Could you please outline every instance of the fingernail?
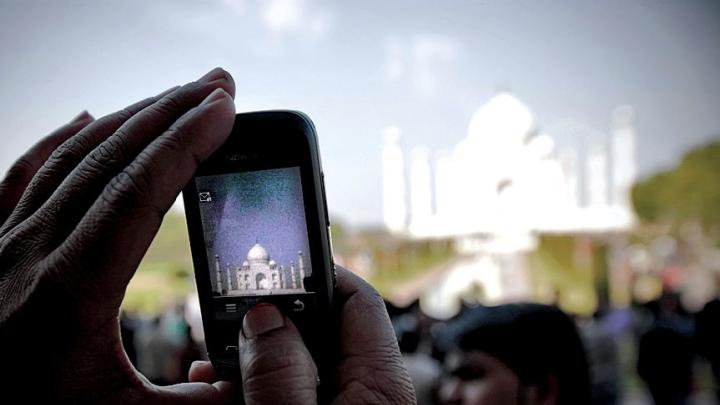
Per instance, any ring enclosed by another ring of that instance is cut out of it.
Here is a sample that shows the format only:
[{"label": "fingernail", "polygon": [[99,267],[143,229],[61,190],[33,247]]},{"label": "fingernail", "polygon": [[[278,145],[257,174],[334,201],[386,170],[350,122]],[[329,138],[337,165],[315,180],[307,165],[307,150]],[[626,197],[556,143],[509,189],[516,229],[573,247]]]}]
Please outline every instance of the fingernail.
[{"label": "fingernail", "polygon": [[71,122],[72,124],[90,120],[94,118],[90,115],[86,109],[72,119]]},{"label": "fingernail", "polygon": [[204,99],[200,105],[206,105],[223,98],[228,96],[228,94],[221,88],[217,88]]},{"label": "fingernail", "polygon": [[284,325],[284,317],[274,305],[265,303],[261,303],[252,308],[245,316],[242,329],[244,337],[251,339],[258,336],[283,327]]},{"label": "fingernail", "polygon": [[201,366],[204,363],[201,361],[193,361],[191,364],[188,372],[189,374],[192,373],[193,370]]},{"label": "fingernail", "polygon": [[197,81],[205,83],[213,81],[219,79],[227,78],[227,74],[222,68],[218,67],[217,67],[206,74]]}]

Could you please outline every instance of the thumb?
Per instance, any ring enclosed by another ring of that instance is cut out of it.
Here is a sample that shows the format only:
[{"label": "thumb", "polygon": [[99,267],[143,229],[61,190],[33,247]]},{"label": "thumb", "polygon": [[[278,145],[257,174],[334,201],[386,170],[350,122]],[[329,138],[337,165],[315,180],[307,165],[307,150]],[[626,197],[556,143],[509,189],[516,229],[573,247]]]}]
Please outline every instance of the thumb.
[{"label": "thumb", "polygon": [[185,383],[162,387],[158,386],[152,387],[152,396],[143,398],[139,403],[162,404],[185,405],[220,405],[232,403],[235,393],[235,391],[232,383],[225,381],[219,381],[213,384],[203,383]]},{"label": "thumb", "polygon": [[240,367],[242,378],[243,392],[247,405],[266,404],[317,404],[317,369],[298,331],[292,322],[271,304],[261,303],[252,308],[245,316],[239,342]]}]

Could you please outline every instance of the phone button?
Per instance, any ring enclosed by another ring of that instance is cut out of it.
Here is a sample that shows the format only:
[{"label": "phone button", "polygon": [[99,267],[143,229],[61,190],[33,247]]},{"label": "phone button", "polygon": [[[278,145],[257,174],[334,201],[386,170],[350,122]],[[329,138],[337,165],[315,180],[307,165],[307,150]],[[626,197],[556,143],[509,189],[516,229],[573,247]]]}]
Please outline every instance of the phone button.
[{"label": "phone button", "polygon": [[328,212],[327,198],[326,197],[324,174],[325,173],[321,172],[321,189],[324,207],[324,213],[326,221],[326,225],[330,225],[329,217]]},{"label": "phone button", "polygon": [[226,355],[227,354],[237,355],[238,353],[238,347],[235,345],[227,345],[225,348]]},{"label": "phone button", "polygon": [[302,312],[305,308],[305,304],[302,300],[298,299],[296,299],[293,303],[293,311],[296,312]]}]

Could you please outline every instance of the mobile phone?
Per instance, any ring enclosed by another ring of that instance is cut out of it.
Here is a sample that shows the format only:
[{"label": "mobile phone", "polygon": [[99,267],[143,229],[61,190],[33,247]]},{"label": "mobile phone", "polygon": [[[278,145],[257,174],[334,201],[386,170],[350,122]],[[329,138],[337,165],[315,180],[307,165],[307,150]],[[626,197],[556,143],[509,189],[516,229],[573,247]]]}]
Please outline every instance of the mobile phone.
[{"label": "mobile phone", "polygon": [[325,376],[330,360],[332,313],[335,277],[323,175],[314,125],[306,115],[292,111],[266,111],[237,114],[230,137],[214,154],[202,163],[183,191],[183,196],[208,356],[222,379],[239,379],[238,338],[245,313],[256,304],[266,302],[274,304],[295,323],[316,363],[322,385],[329,376]]}]

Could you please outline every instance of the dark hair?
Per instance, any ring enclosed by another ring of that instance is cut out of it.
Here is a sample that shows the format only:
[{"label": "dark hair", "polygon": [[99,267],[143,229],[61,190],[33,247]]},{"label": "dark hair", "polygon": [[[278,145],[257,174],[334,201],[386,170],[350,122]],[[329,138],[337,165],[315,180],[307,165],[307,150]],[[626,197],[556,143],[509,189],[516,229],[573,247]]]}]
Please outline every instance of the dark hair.
[{"label": "dark hair", "polygon": [[591,403],[591,389],[588,365],[580,336],[572,319],[558,308],[544,305],[523,303],[489,307],[481,307],[472,309],[448,324],[437,342],[445,353],[453,348],[465,351],[478,351],[486,353],[503,362],[515,373],[523,384],[543,383],[550,374],[556,376],[559,385],[558,404],[563,405]]}]

